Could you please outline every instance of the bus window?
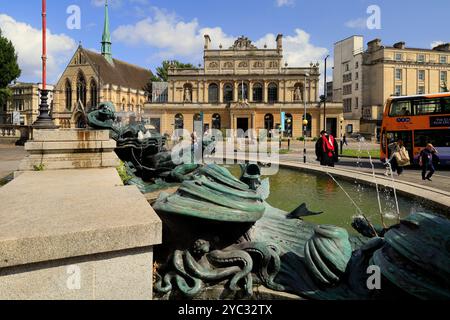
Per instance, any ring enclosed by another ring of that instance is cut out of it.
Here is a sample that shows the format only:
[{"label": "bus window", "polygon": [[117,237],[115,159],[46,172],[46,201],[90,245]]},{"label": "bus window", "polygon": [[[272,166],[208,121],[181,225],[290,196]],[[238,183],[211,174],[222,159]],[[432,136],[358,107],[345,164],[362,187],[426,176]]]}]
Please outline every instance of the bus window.
[{"label": "bus window", "polygon": [[390,106],[389,117],[406,116],[410,116],[411,114],[411,106],[410,101],[392,101],[391,108]]},{"label": "bus window", "polygon": [[421,100],[416,100],[412,101],[414,107],[415,115],[437,114],[442,113],[441,103],[441,99],[419,99]]},{"label": "bus window", "polygon": [[415,130],[414,133],[414,143],[415,147],[425,147],[428,143],[432,143],[436,147],[450,147],[450,130]]},{"label": "bus window", "polygon": [[450,114],[450,97],[446,97],[448,98],[442,98],[441,103],[442,103],[441,106],[442,113],[446,114]]}]

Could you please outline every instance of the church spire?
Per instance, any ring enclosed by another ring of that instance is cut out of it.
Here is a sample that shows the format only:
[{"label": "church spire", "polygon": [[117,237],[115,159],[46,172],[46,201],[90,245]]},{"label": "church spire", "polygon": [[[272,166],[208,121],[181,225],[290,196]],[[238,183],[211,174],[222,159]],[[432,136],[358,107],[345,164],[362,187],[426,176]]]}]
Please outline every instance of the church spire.
[{"label": "church spire", "polygon": [[104,27],[101,45],[102,43],[101,53],[109,63],[113,63],[112,57],[111,46],[111,40],[109,24],[108,3],[108,1],[106,0],[105,5],[105,14]]}]

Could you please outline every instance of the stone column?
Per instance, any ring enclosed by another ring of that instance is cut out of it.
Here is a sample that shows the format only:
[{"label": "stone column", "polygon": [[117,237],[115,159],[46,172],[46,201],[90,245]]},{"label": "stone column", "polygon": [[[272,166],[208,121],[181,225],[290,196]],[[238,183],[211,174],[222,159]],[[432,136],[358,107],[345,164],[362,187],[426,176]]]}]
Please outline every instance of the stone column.
[{"label": "stone column", "polygon": [[176,102],[175,98],[176,96],[176,83],[174,80],[172,83],[172,102]]},{"label": "stone column", "polygon": [[202,102],[201,93],[201,82],[199,81],[197,81],[197,101],[198,103]]},{"label": "stone column", "polygon": [[204,81],[203,82],[203,102],[206,103],[208,102],[208,85],[206,80]]},{"label": "stone column", "polygon": [[253,100],[253,81],[249,81],[248,88],[248,98],[249,102],[252,102]]},{"label": "stone column", "polygon": [[267,81],[264,81],[263,86],[263,101],[264,103],[268,103],[268,85]]},{"label": "stone column", "polygon": [[238,81],[234,80],[233,82],[234,88],[233,95],[233,99],[234,101],[238,101],[238,94],[239,86]]},{"label": "stone column", "polygon": [[311,94],[312,96],[311,88],[312,90],[311,85],[311,81],[312,80],[308,79],[308,100],[306,101],[311,102]]},{"label": "stone column", "polygon": [[223,81],[220,81],[219,84],[219,103],[223,103],[223,89],[224,85]]}]

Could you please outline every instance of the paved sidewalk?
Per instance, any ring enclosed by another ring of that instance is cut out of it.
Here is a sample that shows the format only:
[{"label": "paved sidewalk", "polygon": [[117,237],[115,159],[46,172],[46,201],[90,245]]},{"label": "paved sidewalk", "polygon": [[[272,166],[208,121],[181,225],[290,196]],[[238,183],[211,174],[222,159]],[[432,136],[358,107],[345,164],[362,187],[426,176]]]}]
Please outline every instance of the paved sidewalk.
[{"label": "paved sidewalk", "polygon": [[[433,177],[432,182],[428,181],[423,181],[421,177],[421,171],[419,167],[407,167],[400,177],[394,172],[394,179],[401,181],[410,182],[432,188],[450,192],[450,167],[448,166],[445,168],[439,168]],[[340,157],[340,161],[336,164],[336,168],[349,169],[364,173],[372,173],[372,163],[376,174],[384,177],[385,169],[384,165],[378,157],[373,159],[371,164],[369,158],[360,158]],[[290,152],[286,154],[279,154],[280,161],[292,163],[303,163],[303,142],[299,141],[291,141]],[[379,149],[379,144],[373,143],[360,143],[353,141],[349,141],[349,145],[344,147],[347,149],[361,150],[363,153],[368,150],[374,150]],[[315,152],[315,142],[306,142],[306,162],[312,164],[317,164]],[[287,149],[287,142],[283,140],[281,149]]]},{"label": "paved sidewalk", "polygon": [[[439,169],[432,178],[433,181],[423,181],[421,177],[421,171],[419,167],[407,167],[399,177],[395,172],[394,175],[394,179],[401,181],[410,182],[445,191],[450,192],[450,168],[448,167]],[[341,157],[339,162],[336,165],[337,168],[350,169],[366,173],[372,173],[372,166],[369,159],[362,159]],[[303,163],[303,152],[293,152],[288,154],[280,155],[280,160],[283,161],[297,163]],[[384,176],[385,170],[384,164],[378,159],[373,159],[372,161],[376,175]],[[318,164],[315,155],[314,150],[307,150],[307,163]]]},{"label": "paved sidewalk", "polygon": [[23,146],[8,145],[4,145],[0,144],[0,180],[4,178],[10,174],[18,169],[19,164],[22,159],[26,156],[27,152],[25,151]]}]

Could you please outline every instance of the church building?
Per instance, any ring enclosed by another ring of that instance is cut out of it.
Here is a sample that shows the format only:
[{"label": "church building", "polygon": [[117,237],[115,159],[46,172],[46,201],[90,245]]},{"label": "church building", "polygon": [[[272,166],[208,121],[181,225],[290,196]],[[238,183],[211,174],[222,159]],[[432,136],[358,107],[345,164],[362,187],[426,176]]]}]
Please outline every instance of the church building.
[{"label": "church building", "polygon": [[100,101],[112,101],[116,107],[116,111],[128,118],[133,118],[137,121],[141,120],[144,105],[148,98],[147,94],[144,89],[151,78],[151,71],[113,58],[111,38],[109,24],[108,6],[106,2],[104,27],[101,45],[101,53],[88,50],[80,45],[62,74],[55,87],[54,93],[53,114],[56,124],[63,128],[82,127],[86,126],[86,112],[98,105]]},{"label": "church building", "polygon": [[[242,36],[229,48],[212,48],[210,36],[204,35],[204,66],[200,68],[185,69],[169,68],[168,80],[165,84],[164,99],[153,99],[145,104],[145,113],[143,118],[159,129],[161,133],[173,134],[174,129],[194,130],[194,122],[203,121],[204,131],[209,128],[220,129],[241,129],[245,132],[250,129],[277,130],[284,127],[284,136],[296,138],[303,136],[302,124],[306,106],[306,117],[308,121],[306,137],[317,137],[323,128],[323,106],[319,101],[319,63],[312,63],[306,67],[289,67],[287,63],[283,63],[283,36],[278,34],[275,49],[258,48],[247,38]],[[342,104],[328,103],[326,108],[327,126],[335,135],[340,134],[340,124],[342,117]]]}]

